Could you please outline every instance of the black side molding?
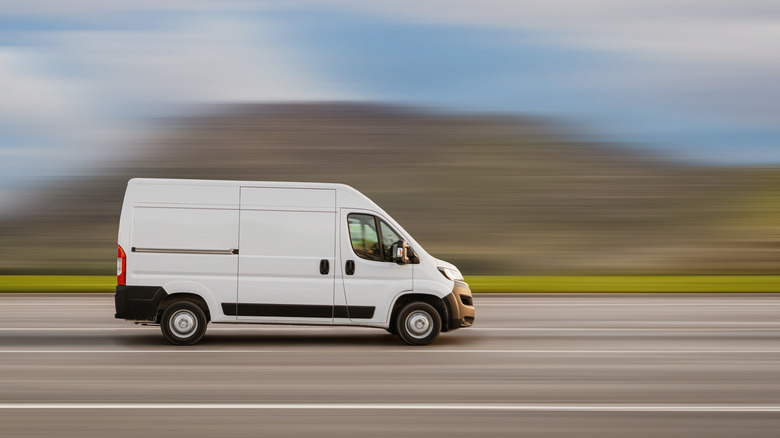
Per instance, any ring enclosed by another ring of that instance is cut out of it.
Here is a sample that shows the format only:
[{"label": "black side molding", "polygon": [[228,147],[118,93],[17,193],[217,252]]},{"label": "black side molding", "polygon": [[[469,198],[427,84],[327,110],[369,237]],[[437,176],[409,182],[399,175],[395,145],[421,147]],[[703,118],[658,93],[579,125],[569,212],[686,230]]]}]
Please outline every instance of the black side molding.
[{"label": "black side molding", "polygon": [[348,306],[340,305],[336,306],[322,305],[299,305],[277,304],[243,303],[222,303],[222,309],[226,316],[234,316],[290,317],[311,318],[334,318],[369,319],[373,318],[375,311],[375,307],[371,306]]},{"label": "black side molding", "polygon": [[369,319],[373,318],[375,311],[375,307],[371,306],[346,306],[340,305],[338,306],[334,306],[334,317],[337,318],[364,319]]}]

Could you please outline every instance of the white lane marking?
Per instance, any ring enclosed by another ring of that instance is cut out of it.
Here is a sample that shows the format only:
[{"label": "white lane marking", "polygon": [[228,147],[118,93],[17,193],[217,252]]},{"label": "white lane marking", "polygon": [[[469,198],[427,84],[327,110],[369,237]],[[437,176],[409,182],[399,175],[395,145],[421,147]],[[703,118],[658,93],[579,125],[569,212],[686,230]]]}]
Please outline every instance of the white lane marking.
[{"label": "white lane marking", "polygon": [[621,350],[605,350],[529,349],[413,349],[321,349],[315,350],[307,349],[193,349],[184,347],[179,349],[115,349],[109,350],[87,349],[72,350],[58,349],[39,350],[27,349],[16,349],[0,350],[0,354],[121,354],[154,353],[173,353],[194,354],[198,353],[217,354],[298,353],[310,353],[314,352],[339,354],[352,353],[369,354],[382,353],[432,354],[574,354],[703,354],[707,355],[716,354],[779,354],[780,350]]},{"label": "white lane marking", "polygon": [[[575,297],[563,296],[556,297],[552,300],[548,297],[531,296],[521,293],[508,297],[493,297],[474,294],[474,301],[479,304],[492,306],[505,305],[524,305],[557,306],[575,305],[590,306],[633,306],[637,305],[648,306],[733,306],[780,305],[780,291],[769,293],[761,293],[748,297],[740,296],[717,298],[704,294],[699,297],[682,300],[671,295],[673,299],[665,300],[663,295],[656,294],[651,297],[639,297],[634,294],[619,296],[613,295],[609,297],[610,301],[602,301],[604,297],[592,297],[588,298],[580,296]],[[69,305],[115,305],[114,294],[100,299],[78,297],[51,299],[42,296],[32,298],[4,296],[0,293],[0,305],[56,305],[60,304]]]},{"label": "white lane marking", "polygon": [[64,328],[58,327],[0,327],[0,332],[4,331],[13,332],[21,332],[28,331],[32,332],[49,331],[76,332],[97,331],[109,331],[132,330],[138,330],[140,327],[68,327]]},{"label": "white lane marking", "polygon": [[[610,327],[478,327],[470,327],[463,330],[471,331],[498,332],[629,332],[710,332],[733,331],[737,329],[744,331],[752,331],[764,328],[769,329],[780,329],[780,324],[767,322],[768,323],[745,323],[742,328],[739,323],[730,324],[726,327]],[[158,326],[139,326],[137,327],[0,327],[0,332],[101,332],[124,331],[138,331],[142,329],[158,329]],[[259,333],[270,331],[308,331],[313,332],[334,331],[348,329],[356,329],[376,331],[374,328],[342,326],[336,327],[254,327],[249,325],[242,327],[209,327],[208,331],[245,331]],[[673,322],[668,325],[673,326],[678,323]],[[717,325],[722,323],[711,323],[711,325]]]},{"label": "white lane marking", "polygon": [[112,301],[100,302],[76,302],[72,301],[64,302],[53,302],[49,301],[45,302],[3,302],[0,299],[0,306],[57,306],[55,307],[62,306],[113,306],[116,304]]},{"label": "white lane marking", "polygon": [[47,409],[63,409],[104,410],[108,409],[191,410],[309,410],[427,410],[450,411],[542,411],[573,412],[718,412],[745,413],[780,412],[780,405],[644,405],[622,404],[603,405],[597,404],[483,404],[477,403],[467,404],[429,403],[0,403],[0,409],[7,410],[32,409],[38,410]]},{"label": "white lane marking", "polygon": [[[626,298],[625,302],[613,302],[599,303],[597,298],[580,301],[567,301],[563,298],[555,301],[536,301],[534,298],[519,296],[515,300],[497,302],[490,298],[475,296],[475,302],[485,305],[566,305],[570,304],[581,305],[600,305],[613,306],[634,305],[638,304],[645,305],[673,306],[678,305],[714,305],[723,306],[732,305],[728,300],[708,300],[706,297],[699,301],[684,301],[680,302],[672,300],[660,302],[656,300],[645,299],[645,300]],[[28,300],[13,300],[5,299],[0,295],[0,304],[5,305],[53,305],[62,304],[67,305],[98,304],[115,305],[113,297],[109,299],[85,301],[78,298],[54,301],[43,298]],[[743,299],[733,305],[755,305],[758,303],[778,304],[778,300],[769,300],[759,301],[759,299]]]},{"label": "white lane marking", "polygon": [[[141,326],[139,327],[0,327],[0,331],[106,331],[129,330],[137,330],[141,328],[158,328],[153,326]],[[210,329],[214,329],[212,326]]]},{"label": "white lane marking", "polygon": [[[653,325],[667,325],[671,326],[676,325],[729,325],[738,326],[742,325],[749,326],[756,325],[761,326],[763,325],[776,326],[780,327],[780,322],[774,321],[705,321],[680,321],[638,320],[633,320],[621,320],[613,321],[619,323],[630,323],[633,325],[640,325],[644,324]],[[482,327],[469,327],[469,329],[482,329]],[[504,329],[504,327],[492,327],[498,329]],[[575,329],[579,327],[572,327]]]},{"label": "white lane marking", "polygon": [[[0,332],[55,332],[59,331],[64,332],[95,332],[118,331],[139,331],[144,329],[149,330],[159,330],[159,326],[153,326],[126,327],[67,327],[63,328],[59,327],[0,327]],[[346,329],[353,329],[357,328],[377,333],[376,328],[356,327],[343,326],[341,327],[267,327],[258,328],[256,323],[254,327],[209,327],[207,331],[249,331],[255,333],[259,333],[265,331],[309,331],[313,332],[330,331],[334,331]]]},{"label": "white lane marking", "polygon": [[[467,329],[471,331],[490,331],[495,332],[528,331],[532,332],[539,331],[566,332],[566,331],[587,332],[701,332],[724,331],[732,331],[740,328],[744,331],[758,330],[754,328],[730,326],[719,328],[715,327],[705,328],[696,327],[662,328],[610,327],[606,328],[582,327],[541,327],[537,328],[533,327],[521,328],[494,328],[472,327]],[[770,328],[780,328],[780,325],[764,326]],[[668,324],[672,326],[675,324]]]}]

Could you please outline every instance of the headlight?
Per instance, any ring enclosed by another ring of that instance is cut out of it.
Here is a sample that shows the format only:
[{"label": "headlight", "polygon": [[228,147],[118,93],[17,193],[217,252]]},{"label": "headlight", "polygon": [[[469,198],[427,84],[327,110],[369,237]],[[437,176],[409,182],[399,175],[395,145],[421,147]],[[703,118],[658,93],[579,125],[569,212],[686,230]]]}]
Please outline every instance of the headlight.
[{"label": "headlight", "polygon": [[460,271],[456,269],[443,267],[438,267],[439,271],[448,279],[454,281],[463,281],[463,277]]}]

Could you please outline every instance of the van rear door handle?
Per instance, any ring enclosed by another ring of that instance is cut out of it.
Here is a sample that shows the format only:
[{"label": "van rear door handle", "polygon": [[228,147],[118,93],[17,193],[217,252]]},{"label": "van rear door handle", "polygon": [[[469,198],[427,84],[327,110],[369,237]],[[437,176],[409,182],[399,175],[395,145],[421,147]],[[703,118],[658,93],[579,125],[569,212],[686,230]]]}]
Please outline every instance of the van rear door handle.
[{"label": "van rear door handle", "polygon": [[326,259],[322,259],[320,262],[319,269],[321,274],[326,276],[329,272],[329,261]]},{"label": "van rear door handle", "polygon": [[349,260],[347,261],[346,262],[345,269],[345,273],[348,275],[353,275],[355,271],[355,264],[353,260]]}]

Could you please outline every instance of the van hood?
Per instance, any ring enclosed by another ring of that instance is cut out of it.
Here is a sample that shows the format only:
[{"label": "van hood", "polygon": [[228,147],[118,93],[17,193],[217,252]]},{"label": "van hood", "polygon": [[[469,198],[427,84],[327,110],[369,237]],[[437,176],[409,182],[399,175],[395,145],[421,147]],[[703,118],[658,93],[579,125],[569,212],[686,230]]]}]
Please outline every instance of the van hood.
[{"label": "van hood", "polygon": [[442,267],[457,270],[459,269],[454,265],[453,264],[443,260],[434,257],[437,267]]}]

